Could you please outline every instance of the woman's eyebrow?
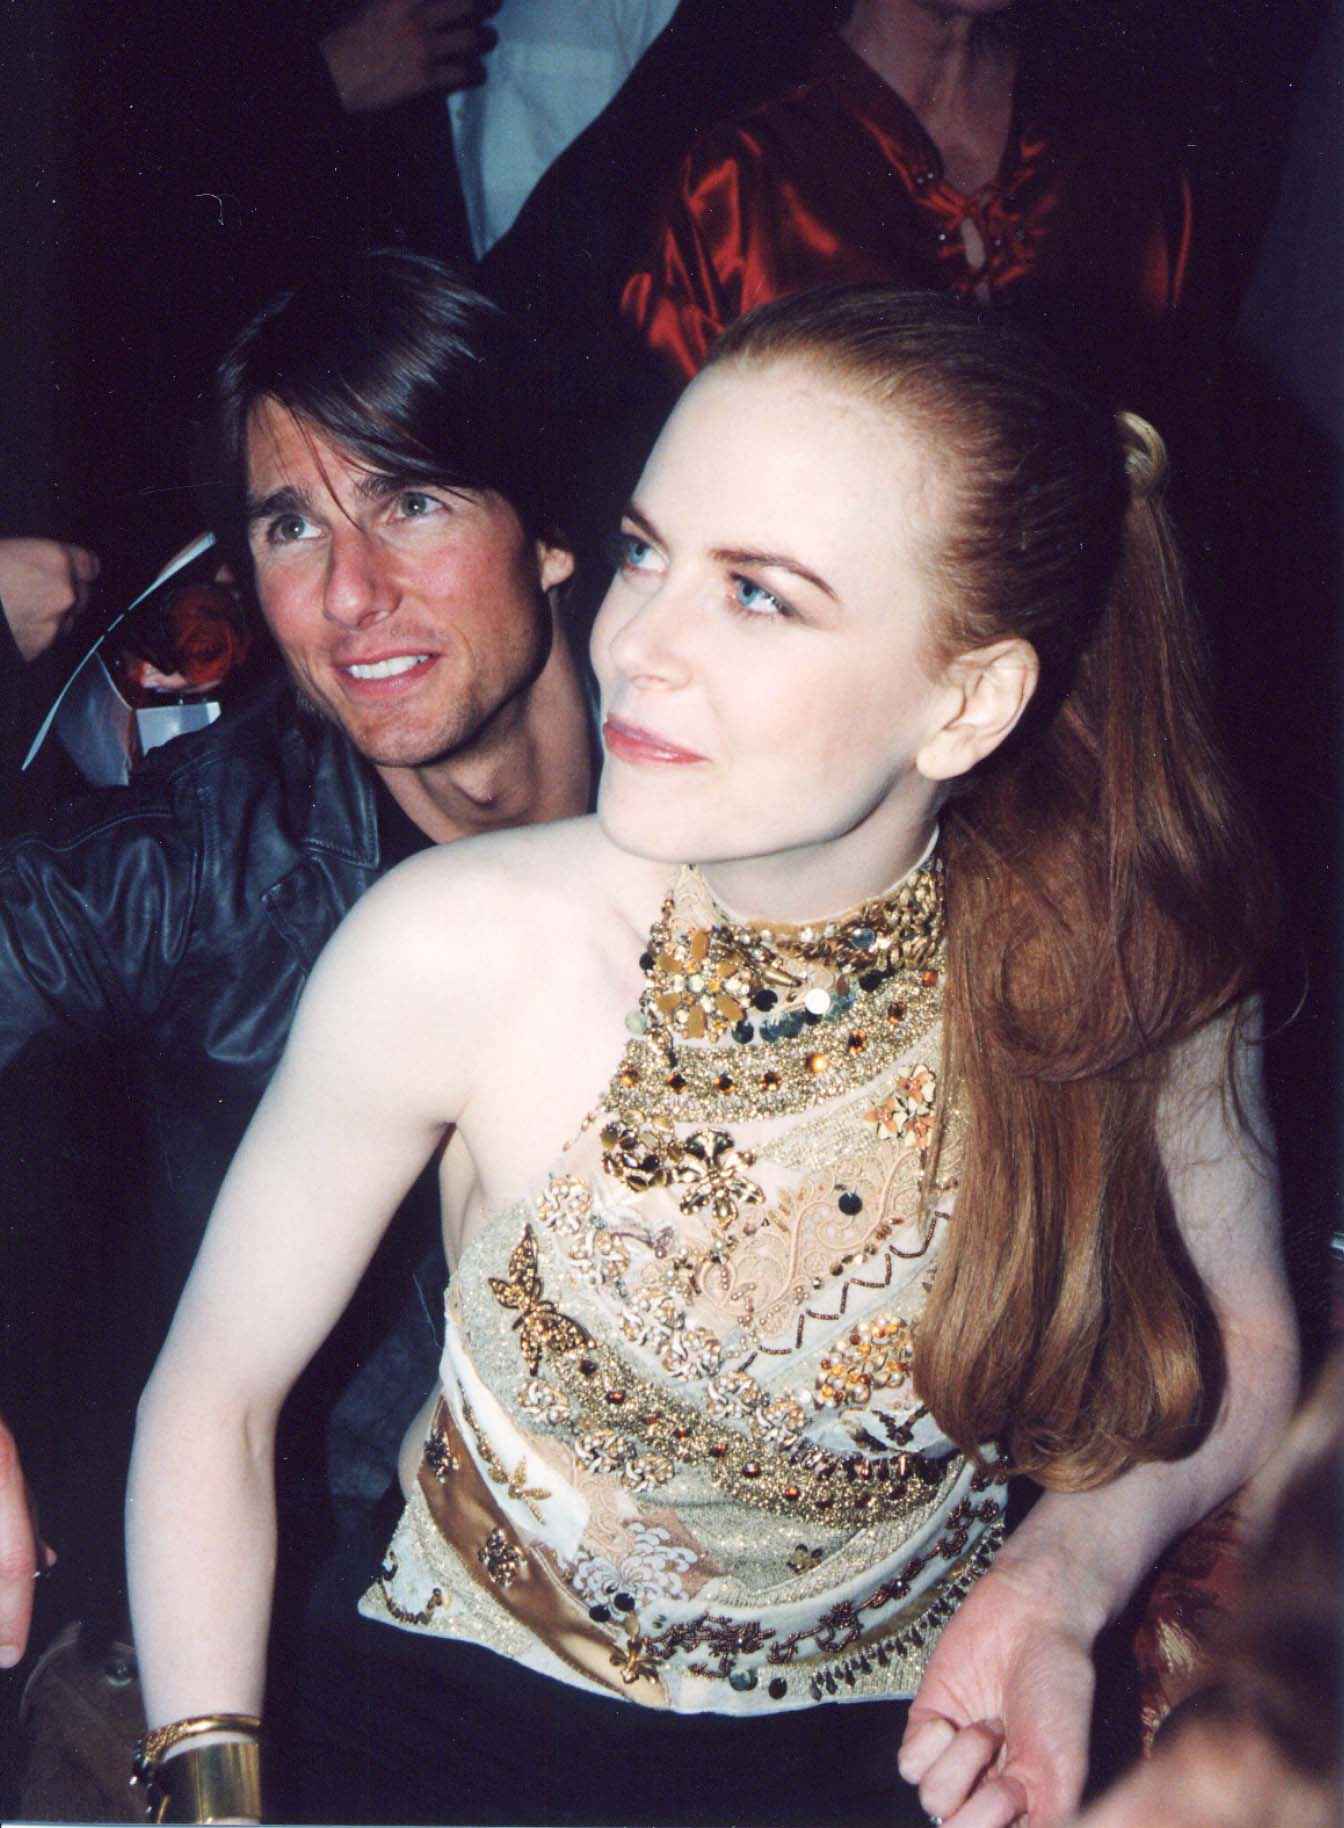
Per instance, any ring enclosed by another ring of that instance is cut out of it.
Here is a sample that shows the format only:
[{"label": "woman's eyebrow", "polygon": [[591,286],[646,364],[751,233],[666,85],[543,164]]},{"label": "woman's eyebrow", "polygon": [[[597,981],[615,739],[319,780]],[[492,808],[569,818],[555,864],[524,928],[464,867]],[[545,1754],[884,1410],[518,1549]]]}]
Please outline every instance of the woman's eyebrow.
[{"label": "woman's eyebrow", "polygon": [[[710,554],[715,562],[730,566],[755,566],[781,569],[811,584],[833,601],[839,602],[838,593],[815,571],[787,554],[748,548],[716,548]],[[623,518],[631,522],[655,544],[665,544],[655,526],[635,501],[630,501],[623,510]]]},{"label": "woman's eyebrow", "polygon": [[633,522],[643,534],[647,535],[652,543],[662,545],[662,539],[654,525],[648,517],[633,500],[626,504],[622,511],[622,519]]},{"label": "woman's eyebrow", "polygon": [[836,591],[817,573],[798,560],[784,553],[742,548],[718,548],[710,554],[716,562],[735,567],[743,566],[779,569],[798,577],[812,585],[833,601],[839,601]]}]

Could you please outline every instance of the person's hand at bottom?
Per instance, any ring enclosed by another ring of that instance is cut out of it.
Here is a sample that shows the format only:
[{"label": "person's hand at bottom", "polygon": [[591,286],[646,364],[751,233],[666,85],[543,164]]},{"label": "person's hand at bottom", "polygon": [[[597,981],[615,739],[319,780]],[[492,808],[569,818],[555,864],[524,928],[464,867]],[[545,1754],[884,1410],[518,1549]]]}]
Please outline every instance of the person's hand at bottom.
[{"label": "person's hand at bottom", "polygon": [[918,1787],[922,1807],[947,1828],[1004,1828],[1019,1822],[1030,1828],[1060,1828],[1076,1810],[1087,1770],[1087,1747],[1094,1683],[1089,1639],[1014,1571],[990,1570],[971,1591],[940,1638],[911,1709],[899,1756],[901,1776]]}]

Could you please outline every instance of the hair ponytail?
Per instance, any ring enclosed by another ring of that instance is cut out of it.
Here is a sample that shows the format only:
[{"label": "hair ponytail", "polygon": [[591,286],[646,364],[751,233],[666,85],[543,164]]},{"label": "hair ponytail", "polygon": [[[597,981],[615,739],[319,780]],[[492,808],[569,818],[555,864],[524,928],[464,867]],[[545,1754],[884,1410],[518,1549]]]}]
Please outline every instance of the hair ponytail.
[{"label": "hair ponytail", "polygon": [[934,296],[846,286],[788,298],[740,320],[716,346],[712,361],[800,361],[890,413],[918,440],[929,474],[919,550],[936,597],[935,664],[1009,636],[1031,642],[1042,665],[1039,689],[1015,733],[965,780],[943,809],[948,919],[942,1150],[959,1131],[958,1202],[918,1335],[915,1385],[943,1428],[967,1450],[998,1438],[1019,1470],[1061,1488],[1098,1484],[1133,1462],[1186,1452],[1215,1411],[1220,1382],[1217,1328],[1176,1226],[1157,1138],[1157,1103],[1172,1050],[1255,985],[1275,916],[1271,871],[1232,791],[1213,731],[1202,652],[1162,494],[1166,450],[1147,421],[1102,409],[1051,357],[1000,320]]},{"label": "hair ponytail", "polygon": [[947,1083],[957,1088],[968,1115],[957,1219],[925,1313],[916,1368],[920,1391],[954,1439],[1004,1439],[1014,1465],[1051,1486],[1098,1484],[1133,1462],[1188,1452],[1215,1408],[1222,1377],[1216,1325],[1176,1226],[1156,1138],[1156,1107],[1171,1049],[1247,991],[1267,942],[1273,901],[1216,743],[1205,688],[1202,644],[1186,602],[1182,567],[1161,492],[1166,453],[1148,426],[1142,444],[1125,446],[1129,495],[1108,603],[1049,727],[1019,756],[947,808],[948,926]]}]

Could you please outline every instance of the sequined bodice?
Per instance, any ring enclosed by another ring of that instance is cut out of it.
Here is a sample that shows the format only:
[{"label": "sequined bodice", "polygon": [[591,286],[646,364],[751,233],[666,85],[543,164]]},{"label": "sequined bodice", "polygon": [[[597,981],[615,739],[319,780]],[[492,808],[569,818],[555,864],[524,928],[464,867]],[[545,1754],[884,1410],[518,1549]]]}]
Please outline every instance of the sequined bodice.
[{"label": "sequined bodice", "polygon": [[821,1697],[909,1691],[935,1629],[992,1550],[1001,1516],[1001,1487],[955,1452],[919,1402],[910,1378],[916,1328],[951,1213],[957,1124],[938,1108],[941,887],[934,868],[905,879],[900,896],[825,929],[751,930],[718,919],[694,873],[681,877],[645,954],[648,984],[611,1086],[538,1195],[492,1218],[466,1249],[449,1293],[442,1396],[419,1484],[366,1608],[396,1622],[471,1637],[567,1679],[614,1688],[650,1705],[740,1711]]}]

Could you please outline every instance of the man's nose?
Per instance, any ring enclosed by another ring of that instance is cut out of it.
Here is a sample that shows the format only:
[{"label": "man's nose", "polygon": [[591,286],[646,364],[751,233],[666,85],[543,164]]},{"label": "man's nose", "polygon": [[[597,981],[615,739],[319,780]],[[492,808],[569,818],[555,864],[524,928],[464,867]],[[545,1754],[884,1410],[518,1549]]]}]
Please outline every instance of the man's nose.
[{"label": "man's nose", "polygon": [[357,526],[351,525],[332,530],[323,596],[323,609],[327,618],[348,628],[358,628],[386,617],[395,605],[395,594],[385,554],[380,551],[377,541]]}]

